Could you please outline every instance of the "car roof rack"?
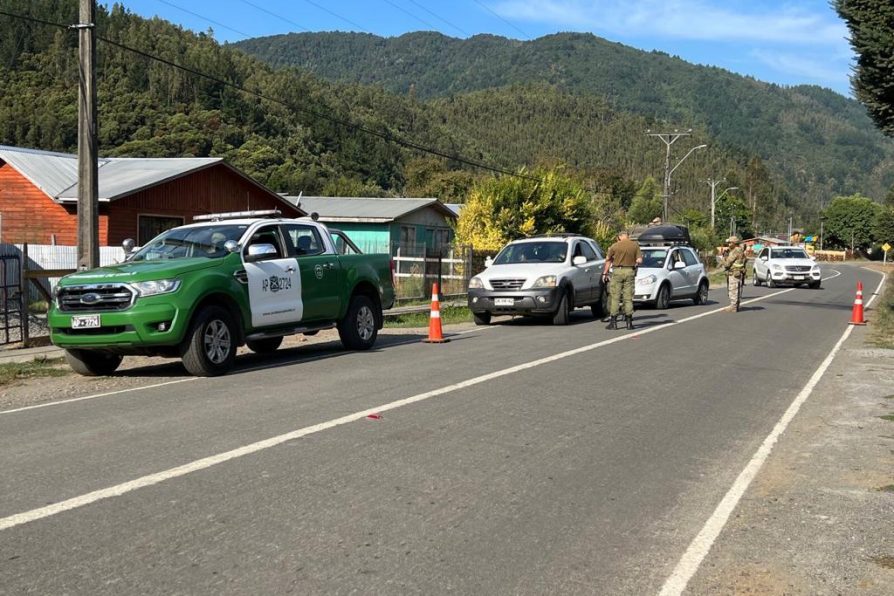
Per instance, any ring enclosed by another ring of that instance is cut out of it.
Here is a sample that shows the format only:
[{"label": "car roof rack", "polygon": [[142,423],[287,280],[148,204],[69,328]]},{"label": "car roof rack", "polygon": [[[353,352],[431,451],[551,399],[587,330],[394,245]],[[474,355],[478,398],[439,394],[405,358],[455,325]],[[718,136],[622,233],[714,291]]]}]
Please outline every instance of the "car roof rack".
[{"label": "car roof rack", "polygon": [[687,227],[682,225],[669,224],[647,227],[637,235],[636,239],[641,246],[651,246],[655,247],[668,246],[691,246],[691,241],[689,232]]},{"label": "car roof rack", "polygon": [[281,216],[281,212],[277,209],[260,210],[233,212],[216,213],[200,215],[192,217],[194,222],[205,221],[219,221],[229,219],[258,218],[268,217],[273,218],[277,218]]}]

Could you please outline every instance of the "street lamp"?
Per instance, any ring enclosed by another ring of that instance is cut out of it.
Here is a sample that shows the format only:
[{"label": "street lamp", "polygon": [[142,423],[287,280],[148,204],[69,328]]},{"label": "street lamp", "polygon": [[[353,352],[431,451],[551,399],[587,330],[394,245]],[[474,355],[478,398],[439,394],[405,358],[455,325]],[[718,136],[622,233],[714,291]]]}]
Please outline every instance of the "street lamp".
[{"label": "street lamp", "polygon": [[739,187],[729,187],[723,190],[720,195],[715,197],[715,191],[717,186],[726,180],[722,178],[718,180],[708,178],[705,182],[711,187],[710,210],[710,226],[713,231],[715,224],[715,208],[716,202],[720,200],[730,191],[735,190],[739,190]]},{"label": "street lamp", "polygon": [[663,217],[665,222],[667,222],[668,216],[668,203],[671,186],[671,178],[674,171],[695,151],[699,149],[707,148],[706,143],[692,148],[679,160],[675,166],[666,172],[664,191]]}]

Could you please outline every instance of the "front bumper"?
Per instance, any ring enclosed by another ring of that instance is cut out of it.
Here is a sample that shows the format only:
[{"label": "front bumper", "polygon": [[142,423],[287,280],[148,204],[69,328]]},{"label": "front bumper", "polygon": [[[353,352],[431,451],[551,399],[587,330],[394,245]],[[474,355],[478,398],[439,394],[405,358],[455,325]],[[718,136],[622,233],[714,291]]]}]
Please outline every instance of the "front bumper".
[{"label": "front bumper", "polygon": [[495,315],[541,315],[554,314],[558,306],[559,288],[543,288],[539,289],[500,291],[481,289],[469,289],[468,294],[468,308],[475,313],[489,313]]},{"label": "front bumper", "polygon": [[634,291],[634,302],[639,303],[655,301],[657,297],[658,290],[660,286],[660,283],[656,282],[651,284],[642,284],[636,283]]},{"label": "front bumper", "polygon": [[[64,348],[107,349],[114,351],[137,351],[144,348],[178,345],[184,335],[187,322],[186,313],[164,298],[160,296],[151,298],[138,299],[136,305],[121,311],[106,311],[93,313],[83,312],[62,312],[56,308],[51,309],[48,318],[51,340],[54,345]],[[71,322],[74,315],[100,315],[100,327],[87,329],[74,329]],[[165,322],[166,331],[160,331],[158,326]]]},{"label": "front bumper", "polygon": [[775,271],[771,269],[769,272],[770,277],[775,283],[780,284],[815,283],[821,281],[822,273],[818,270],[814,270],[807,272]]}]

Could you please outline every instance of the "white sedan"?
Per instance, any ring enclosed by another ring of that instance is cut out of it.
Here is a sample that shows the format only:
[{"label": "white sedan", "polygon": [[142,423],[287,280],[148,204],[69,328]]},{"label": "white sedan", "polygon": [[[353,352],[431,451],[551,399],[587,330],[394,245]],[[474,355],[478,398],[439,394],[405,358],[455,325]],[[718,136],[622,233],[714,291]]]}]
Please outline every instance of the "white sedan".
[{"label": "white sedan", "polygon": [[820,267],[809,256],[804,249],[796,246],[783,246],[779,247],[764,247],[759,253],[755,261],[752,282],[756,286],[766,283],[770,288],[785,284],[796,285],[805,285],[815,289],[820,288],[822,273]]},{"label": "white sedan", "polygon": [[695,304],[705,304],[708,298],[709,284],[705,269],[694,250],[687,246],[672,246],[670,247],[642,247],[643,261],[637,272],[634,295],[634,302],[651,304],[660,309],[666,309],[671,301],[685,298],[692,299]]}]

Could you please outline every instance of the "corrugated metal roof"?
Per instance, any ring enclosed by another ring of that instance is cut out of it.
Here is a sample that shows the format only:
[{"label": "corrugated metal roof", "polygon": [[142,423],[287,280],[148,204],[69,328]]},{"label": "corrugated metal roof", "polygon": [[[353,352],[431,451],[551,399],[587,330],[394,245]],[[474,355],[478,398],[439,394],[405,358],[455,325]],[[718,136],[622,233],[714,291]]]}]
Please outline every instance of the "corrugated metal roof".
[{"label": "corrugated metal roof", "polygon": [[[455,214],[435,198],[372,198],[350,197],[315,197],[301,196],[299,204],[301,209],[308,213],[317,212],[323,221],[352,221],[389,222],[421,209],[429,207],[434,208],[447,217],[456,218]],[[300,197],[284,197],[294,204]]]},{"label": "corrugated metal roof", "polygon": [[0,145],[0,159],[8,163],[32,183],[50,197],[55,199],[61,192],[72,185],[77,183],[78,169],[78,163],[75,155],[4,146]]}]

